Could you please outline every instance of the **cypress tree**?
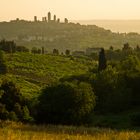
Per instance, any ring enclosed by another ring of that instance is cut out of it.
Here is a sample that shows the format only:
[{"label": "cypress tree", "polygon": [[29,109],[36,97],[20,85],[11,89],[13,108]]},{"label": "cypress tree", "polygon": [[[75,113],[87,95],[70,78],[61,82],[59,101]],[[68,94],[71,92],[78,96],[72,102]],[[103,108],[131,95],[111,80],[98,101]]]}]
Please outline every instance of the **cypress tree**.
[{"label": "cypress tree", "polygon": [[7,67],[4,57],[4,52],[0,50],[0,74],[6,74],[8,70],[7,71]]},{"label": "cypress tree", "polygon": [[106,65],[106,60],[104,48],[101,48],[101,50],[99,54],[99,62],[98,71],[101,71],[106,69],[107,63]]}]

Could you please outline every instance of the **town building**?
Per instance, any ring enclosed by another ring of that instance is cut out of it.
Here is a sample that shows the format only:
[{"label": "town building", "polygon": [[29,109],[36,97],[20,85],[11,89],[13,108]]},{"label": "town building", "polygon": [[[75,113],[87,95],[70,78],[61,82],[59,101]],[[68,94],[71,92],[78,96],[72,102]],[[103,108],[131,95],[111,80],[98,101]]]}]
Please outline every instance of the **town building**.
[{"label": "town building", "polygon": [[34,22],[37,22],[37,16],[34,16]]},{"label": "town building", "polygon": [[85,52],[83,51],[76,51],[72,52],[72,55],[75,56],[81,56],[85,55]]},{"label": "town building", "polygon": [[52,13],[48,12],[48,22],[52,21],[51,20],[51,14]]},{"label": "town building", "polygon": [[86,55],[90,55],[94,53],[94,54],[98,54],[100,52],[101,48],[87,48],[86,51]]}]

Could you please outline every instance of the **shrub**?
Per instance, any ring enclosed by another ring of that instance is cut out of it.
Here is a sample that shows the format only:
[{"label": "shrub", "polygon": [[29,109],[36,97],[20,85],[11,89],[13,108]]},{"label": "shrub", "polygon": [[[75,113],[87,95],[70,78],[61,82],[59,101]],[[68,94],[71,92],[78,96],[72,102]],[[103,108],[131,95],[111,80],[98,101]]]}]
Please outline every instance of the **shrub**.
[{"label": "shrub", "polygon": [[26,101],[24,97],[23,99],[22,93],[21,95],[20,91],[13,82],[5,80],[2,84],[0,88],[1,92],[0,93],[1,93],[0,100],[0,119],[5,120],[10,119],[8,120],[18,121],[22,121],[27,122],[28,120],[28,122],[32,120],[31,116],[30,118],[30,113],[27,106],[26,105]]},{"label": "shrub", "polygon": [[8,118],[9,112],[6,110],[5,105],[4,105],[0,103],[0,119],[3,120],[9,119]]},{"label": "shrub", "polygon": [[105,70],[99,73],[94,77],[93,76],[92,84],[94,87],[95,91],[95,95],[96,95],[98,100],[97,101],[96,110],[99,112],[110,113],[110,112],[114,113],[119,112],[123,110],[128,109],[131,105],[131,89],[128,87],[127,86],[125,81],[123,75],[119,74],[119,73],[116,69],[109,66]]},{"label": "shrub", "polygon": [[86,122],[88,119],[88,117],[87,117],[91,112],[93,109],[95,105],[95,96],[91,87],[89,84],[81,82],[82,83],[74,82],[76,83],[63,82],[65,83],[60,83],[50,87],[45,87],[47,88],[43,89],[41,96],[39,98],[40,104],[39,102],[38,110],[39,110],[37,118],[39,122],[43,122],[57,124],[79,124],[86,123]]},{"label": "shrub", "polygon": [[140,112],[137,112],[130,115],[131,124],[132,126],[136,126],[139,127],[140,125]]},{"label": "shrub", "polygon": [[18,118],[15,112],[13,111],[12,110],[9,114],[8,119],[9,119],[13,121],[18,121]]},{"label": "shrub", "polygon": [[6,63],[5,64],[4,52],[0,50],[0,74],[6,74],[8,70]]},{"label": "shrub", "polygon": [[30,114],[29,110],[27,106],[24,106],[23,109],[23,121],[26,122],[33,122],[33,119],[30,115]]}]

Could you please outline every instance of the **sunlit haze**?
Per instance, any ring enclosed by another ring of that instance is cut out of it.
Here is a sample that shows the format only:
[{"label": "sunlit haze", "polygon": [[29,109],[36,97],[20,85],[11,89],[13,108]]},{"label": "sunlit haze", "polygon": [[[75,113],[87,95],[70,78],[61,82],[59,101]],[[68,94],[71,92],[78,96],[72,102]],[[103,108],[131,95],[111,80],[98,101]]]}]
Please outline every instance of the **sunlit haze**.
[{"label": "sunlit haze", "polygon": [[140,19],[140,0],[0,0],[0,21],[9,20],[17,18],[23,19],[32,20],[34,15],[38,16],[39,20],[43,16],[47,15],[48,10],[49,11],[53,14],[55,14],[62,19],[66,17],[71,20],[82,20],[103,19]]}]

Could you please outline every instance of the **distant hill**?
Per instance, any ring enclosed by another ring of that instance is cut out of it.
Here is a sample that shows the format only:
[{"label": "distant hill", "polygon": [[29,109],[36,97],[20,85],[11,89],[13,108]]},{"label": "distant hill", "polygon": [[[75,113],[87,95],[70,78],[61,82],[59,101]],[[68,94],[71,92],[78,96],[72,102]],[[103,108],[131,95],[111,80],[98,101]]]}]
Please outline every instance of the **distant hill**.
[{"label": "distant hill", "polygon": [[118,33],[116,32],[122,33],[126,33],[133,32],[140,33],[140,20],[103,20],[99,19],[101,20],[76,20],[70,21],[74,23],[79,23],[83,25],[96,25],[100,27],[102,27],[106,29],[110,29],[112,31]]},{"label": "distant hill", "polygon": [[117,33],[113,33],[109,30],[106,30],[95,25],[83,25],[71,23],[65,24],[67,23],[58,23],[52,22],[50,23],[38,21],[36,22],[32,22],[21,20],[17,21],[5,22],[0,22],[0,39],[13,40],[19,45],[22,45],[30,48],[35,47],[39,47],[37,48],[44,46],[46,50],[51,51],[55,48],[59,49],[61,51],[65,51],[66,49],[75,50],[84,50],[89,47],[101,47],[108,48],[112,46],[117,49],[122,47],[124,43],[129,42],[130,46],[135,47],[140,41],[140,35],[136,33],[131,33],[127,34],[121,33],[122,34]]}]

